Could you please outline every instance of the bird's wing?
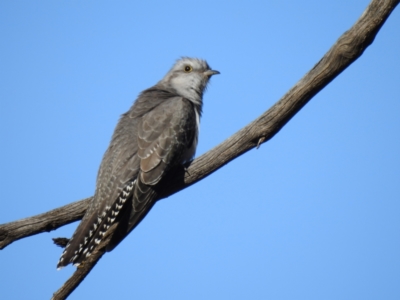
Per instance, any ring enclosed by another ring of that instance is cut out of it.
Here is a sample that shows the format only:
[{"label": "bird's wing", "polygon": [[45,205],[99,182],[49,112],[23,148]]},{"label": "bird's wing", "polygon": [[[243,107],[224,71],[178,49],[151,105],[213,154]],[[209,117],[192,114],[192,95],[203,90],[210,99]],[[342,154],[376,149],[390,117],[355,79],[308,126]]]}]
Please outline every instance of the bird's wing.
[{"label": "bird's wing", "polygon": [[170,168],[182,162],[182,157],[186,157],[185,152],[190,149],[197,131],[196,116],[191,102],[180,97],[170,97],[142,117],[139,122],[137,128],[137,156],[140,161],[138,174],[134,186],[132,200],[127,203],[124,212],[124,214],[112,239],[107,247],[107,251],[110,251],[117,245],[135,228],[151,209],[154,204],[157,197],[157,184],[166,174]]},{"label": "bird's wing", "polygon": [[182,163],[182,158],[187,157],[186,152],[190,149],[197,134],[197,130],[196,115],[191,102],[180,97],[173,97],[175,98],[165,99],[161,104],[145,115],[143,117],[138,125],[137,137],[138,151],[138,156],[140,159],[140,170],[135,183],[132,200],[132,206],[126,210],[126,222],[120,222],[121,227],[115,235],[106,250],[110,251],[130,233],[140,222],[146,215],[154,204],[157,196],[157,185],[169,169],[178,164]]},{"label": "bird's wing", "polygon": [[159,182],[170,168],[181,163],[186,151],[190,148],[196,133],[196,119],[194,110],[191,102],[180,97],[175,97],[161,104],[143,117],[138,127],[138,156],[140,159],[140,170],[134,194],[134,210],[139,211],[149,201],[146,188],[152,188]]},{"label": "bird's wing", "polygon": [[[111,143],[103,159],[99,172],[95,197],[60,259],[57,267],[61,267],[71,263],[78,265],[89,256],[94,248],[101,240],[107,229],[119,218],[123,218],[107,250],[111,250],[139,223],[152,207],[157,194],[156,186],[168,169],[177,164],[181,163],[186,151],[192,144],[197,130],[195,113],[191,102],[180,97],[174,97],[167,99],[139,118],[129,120],[129,114],[123,115],[116,129]],[[133,131],[127,132],[118,129],[127,126],[131,126]],[[130,197],[133,201],[127,201]]]}]

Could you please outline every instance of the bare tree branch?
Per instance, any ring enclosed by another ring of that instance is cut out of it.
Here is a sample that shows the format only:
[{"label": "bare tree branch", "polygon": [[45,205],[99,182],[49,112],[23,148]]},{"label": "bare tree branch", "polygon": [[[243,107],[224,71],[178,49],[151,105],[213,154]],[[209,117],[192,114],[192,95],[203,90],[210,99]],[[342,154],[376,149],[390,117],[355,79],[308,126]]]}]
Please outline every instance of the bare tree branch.
[{"label": "bare tree branch", "polygon": [[[206,177],[237,157],[267,141],[273,137],[307,102],[361,55],[364,51],[373,41],[377,33],[400,0],[372,0],[362,15],[349,31],[344,33],[318,63],[292,88],[275,104],[258,118],[216,147],[192,162],[186,172],[182,169],[176,170],[175,177],[168,181],[162,189],[159,199],[165,198],[179,191],[184,189]],[[50,231],[76,220],[81,219],[91,198],[87,198],[40,215],[5,224],[0,225],[0,249],[21,238],[45,231]],[[58,292],[54,294],[54,299],[65,299],[79,284],[94,266],[104,253],[104,247],[109,239],[102,242],[100,247],[82,267],[77,270]]]},{"label": "bare tree branch", "polygon": [[3,249],[8,245],[17,240],[33,235],[44,232],[48,232],[56,229],[60,227],[81,219],[85,212],[91,198],[87,198],[82,200],[81,200],[50,211],[45,213],[0,225],[0,250]]}]

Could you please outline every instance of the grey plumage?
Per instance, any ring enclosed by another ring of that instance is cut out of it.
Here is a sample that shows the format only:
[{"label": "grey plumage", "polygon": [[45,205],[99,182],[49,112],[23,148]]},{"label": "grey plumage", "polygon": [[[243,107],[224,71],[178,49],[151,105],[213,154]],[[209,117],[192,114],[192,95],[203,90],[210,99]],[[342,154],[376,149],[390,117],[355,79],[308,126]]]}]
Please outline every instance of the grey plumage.
[{"label": "grey plumage", "polygon": [[81,222],[67,245],[56,267],[60,268],[71,263],[78,265],[88,257],[100,241],[107,230],[115,221],[119,219],[119,225],[107,249],[110,252],[143,218],[155,203],[158,185],[161,179],[168,175],[168,171],[174,166],[187,162],[193,158],[198,140],[199,121],[202,111],[202,98],[210,77],[220,72],[212,70],[204,59],[183,58],[178,60],[165,77],[154,86],[142,92],[132,106],[129,111],[122,115],[115,129],[110,145],[105,153],[98,172],[95,194]]}]

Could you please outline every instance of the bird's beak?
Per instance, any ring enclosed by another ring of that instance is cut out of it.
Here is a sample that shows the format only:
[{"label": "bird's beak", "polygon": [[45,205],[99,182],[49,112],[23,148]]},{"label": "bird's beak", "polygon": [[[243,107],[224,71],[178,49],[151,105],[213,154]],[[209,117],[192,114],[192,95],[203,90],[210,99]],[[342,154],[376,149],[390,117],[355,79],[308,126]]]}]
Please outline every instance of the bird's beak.
[{"label": "bird's beak", "polygon": [[220,72],[215,70],[208,70],[204,72],[204,75],[208,77],[212,77],[210,76],[215,75],[220,74]]}]

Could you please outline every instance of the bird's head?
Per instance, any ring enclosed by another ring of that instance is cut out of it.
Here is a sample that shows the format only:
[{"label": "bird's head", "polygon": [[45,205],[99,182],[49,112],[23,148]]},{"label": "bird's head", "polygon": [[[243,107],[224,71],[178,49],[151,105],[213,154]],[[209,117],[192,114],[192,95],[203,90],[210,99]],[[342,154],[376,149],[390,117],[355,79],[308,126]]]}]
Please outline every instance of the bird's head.
[{"label": "bird's head", "polygon": [[203,94],[212,75],[220,74],[217,70],[212,70],[205,60],[194,58],[183,57],[177,61],[171,69],[159,83],[160,84],[164,85],[173,90],[179,95],[188,99],[197,104],[201,104]]}]

